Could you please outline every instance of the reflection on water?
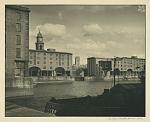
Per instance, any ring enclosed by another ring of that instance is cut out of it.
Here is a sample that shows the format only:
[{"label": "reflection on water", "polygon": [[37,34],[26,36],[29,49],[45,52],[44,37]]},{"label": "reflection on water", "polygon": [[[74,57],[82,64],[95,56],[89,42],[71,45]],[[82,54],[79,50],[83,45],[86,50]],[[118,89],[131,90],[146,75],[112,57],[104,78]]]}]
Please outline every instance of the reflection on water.
[{"label": "reflection on water", "polygon": [[[34,96],[37,97],[44,97],[48,96],[58,98],[63,98],[78,97],[90,95],[93,96],[99,95],[103,93],[104,89],[108,89],[112,87],[113,86],[113,82],[108,81],[98,82],[79,81],[74,81],[73,83],[69,84],[38,84],[36,88],[34,88]],[[118,82],[121,83],[137,83],[140,81],[126,81],[124,82]]]}]

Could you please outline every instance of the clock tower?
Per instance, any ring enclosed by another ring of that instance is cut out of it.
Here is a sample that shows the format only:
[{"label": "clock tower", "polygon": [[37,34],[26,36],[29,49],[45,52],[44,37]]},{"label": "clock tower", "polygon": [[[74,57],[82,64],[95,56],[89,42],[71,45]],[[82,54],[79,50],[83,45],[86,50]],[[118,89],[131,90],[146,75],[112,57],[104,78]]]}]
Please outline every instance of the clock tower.
[{"label": "clock tower", "polygon": [[44,46],[43,37],[40,31],[39,30],[39,34],[38,32],[36,39],[37,37],[37,40],[35,44],[36,46],[36,50],[44,50]]}]

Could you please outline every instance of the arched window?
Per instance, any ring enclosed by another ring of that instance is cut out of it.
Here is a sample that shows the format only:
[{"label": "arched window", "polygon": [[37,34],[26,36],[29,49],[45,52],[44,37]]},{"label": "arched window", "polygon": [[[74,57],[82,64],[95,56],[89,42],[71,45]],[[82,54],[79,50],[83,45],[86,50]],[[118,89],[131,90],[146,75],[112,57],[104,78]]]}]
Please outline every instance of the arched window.
[{"label": "arched window", "polygon": [[40,45],[40,50],[42,50],[42,45]]}]

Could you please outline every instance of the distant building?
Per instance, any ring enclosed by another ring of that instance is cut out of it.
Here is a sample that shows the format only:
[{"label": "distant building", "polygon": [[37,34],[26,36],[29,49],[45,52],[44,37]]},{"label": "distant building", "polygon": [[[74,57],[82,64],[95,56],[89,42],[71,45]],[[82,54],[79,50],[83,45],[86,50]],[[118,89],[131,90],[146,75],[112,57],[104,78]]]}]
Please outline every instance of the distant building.
[{"label": "distant building", "polygon": [[75,58],[75,66],[78,68],[80,65],[80,58],[81,57],[77,56]]},{"label": "distant building", "polygon": [[[111,58],[104,58],[90,57],[91,58],[87,58],[87,64],[88,76],[96,76],[100,74],[100,67],[101,69],[100,65],[100,61],[109,61],[113,62],[113,59]],[[113,69],[113,65],[111,65],[112,67]]]},{"label": "distant building", "polygon": [[70,76],[75,77],[76,76],[76,72],[77,68],[75,64],[73,64],[72,67],[71,73],[72,75]]},{"label": "distant building", "polygon": [[32,76],[63,76],[67,75],[69,76],[71,75],[72,63],[72,53],[62,52],[58,52],[54,49],[49,49],[45,50],[44,47],[44,42],[43,37],[40,31],[39,32],[37,35],[37,40],[35,44],[36,48],[34,51],[34,49],[30,49],[29,52],[29,75]]},{"label": "distant building", "polygon": [[6,77],[6,87],[17,87],[23,85],[23,78],[26,76],[28,76],[28,70],[29,52],[29,12],[31,11],[27,8],[20,6],[10,5],[6,5],[5,9],[6,11],[6,16],[5,21],[6,25],[5,26],[6,30],[5,35],[6,33],[6,45],[5,50],[6,48],[6,71],[5,69]]},{"label": "distant building", "polygon": [[87,68],[87,64],[83,64],[79,66],[81,67],[79,68]]},{"label": "distant building", "polygon": [[[115,68],[116,72],[119,72],[119,74],[117,73],[115,74],[120,75],[136,76],[139,75],[139,72],[143,71],[145,66],[145,59],[139,58],[135,56],[130,57],[132,58],[126,57],[116,57],[115,60],[116,58],[115,64]],[[110,71],[110,75],[113,75],[114,71],[114,58],[101,58],[91,57],[87,59],[88,76],[94,76],[99,75],[100,71],[105,70],[106,70]]]}]

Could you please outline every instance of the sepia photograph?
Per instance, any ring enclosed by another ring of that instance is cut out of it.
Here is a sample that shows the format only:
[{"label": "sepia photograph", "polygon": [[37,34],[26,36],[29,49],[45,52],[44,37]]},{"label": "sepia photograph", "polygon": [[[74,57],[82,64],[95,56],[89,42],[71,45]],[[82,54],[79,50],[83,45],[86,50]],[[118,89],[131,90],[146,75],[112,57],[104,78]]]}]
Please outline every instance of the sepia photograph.
[{"label": "sepia photograph", "polygon": [[146,26],[146,5],[144,4],[127,5],[121,4],[112,5],[72,4],[39,5],[33,4],[6,4],[5,7],[5,117],[109,117],[146,117],[146,91],[145,87],[146,81]]}]

